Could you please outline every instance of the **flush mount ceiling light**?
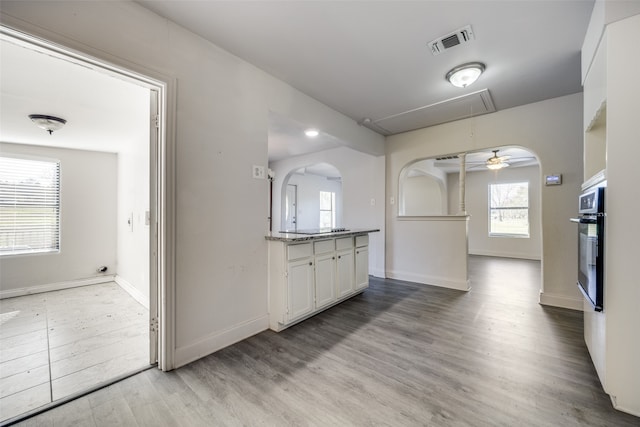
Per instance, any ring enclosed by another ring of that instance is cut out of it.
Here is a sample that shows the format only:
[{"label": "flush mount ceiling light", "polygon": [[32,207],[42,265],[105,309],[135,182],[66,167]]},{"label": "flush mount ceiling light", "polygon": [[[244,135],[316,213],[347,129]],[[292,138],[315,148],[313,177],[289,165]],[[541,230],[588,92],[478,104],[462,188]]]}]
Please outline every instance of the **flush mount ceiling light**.
[{"label": "flush mount ceiling light", "polygon": [[305,135],[308,137],[316,137],[319,135],[319,131],[311,128],[312,129],[309,129],[305,130]]},{"label": "flush mount ceiling light", "polygon": [[498,170],[510,166],[506,161],[510,156],[504,156],[498,157],[496,153],[500,150],[492,150],[494,154],[493,156],[486,160],[486,168],[493,170]]},{"label": "flush mount ceiling light", "polygon": [[485,65],[479,62],[472,62],[455,67],[446,74],[446,79],[454,86],[463,88],[475,82],[483,72],[485,69]]},{"label": "flush mount ceiling light", "polygon": [[60,129],[66,124],[66,120],[58,117],[47,115],[36,114],[32,114],[28,116],[37,126],[45,130],[51,134],[55,131]]}]

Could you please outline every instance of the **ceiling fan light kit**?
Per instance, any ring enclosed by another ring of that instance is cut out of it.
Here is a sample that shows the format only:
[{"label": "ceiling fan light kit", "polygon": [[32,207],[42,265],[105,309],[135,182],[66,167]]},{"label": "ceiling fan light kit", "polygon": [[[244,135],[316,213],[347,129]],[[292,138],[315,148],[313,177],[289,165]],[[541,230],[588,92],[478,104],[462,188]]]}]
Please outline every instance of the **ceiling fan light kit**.
[{"label": "ceiling fan light kit", "polygon": [[471,62],[455,67],[446,74],[446,79],[454,86],[464,88],[475,82],[485,70],[485,64],[478,62]]},{"label": "ceiling fan light kit", "polygon": [[58,117],[48,115],[36,114],[32,114],[27,116],[39,127],[47,131],[50,135],[61,128],[66,124],[66,120]]},{"label": "ceiling fan light kit", "polygon": [[498,157],[496,153],[500,150],[493,150],[494,155],[488,159],[486,161],[486,167],[491,170],[498,170],[509,166],[509,163],[506,162],[507,156]]}]

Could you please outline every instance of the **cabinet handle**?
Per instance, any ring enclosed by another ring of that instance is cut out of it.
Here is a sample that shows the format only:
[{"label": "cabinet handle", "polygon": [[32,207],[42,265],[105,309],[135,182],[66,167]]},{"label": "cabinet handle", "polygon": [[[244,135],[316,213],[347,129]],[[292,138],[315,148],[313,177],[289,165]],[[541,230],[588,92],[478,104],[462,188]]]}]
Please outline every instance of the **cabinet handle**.
[{"label": "cabinet handle", "polygon": [[356,251],[356,254],[359,254],[359,251]]},{"label": "cabinet handle", "polygon": [[311,262],[309,262],[309,265],[311,266],[314,264]]},{"label": "cabinet handle", "polygon": [[338,256],[338,259],[341,259],[341,256]]},{"label": "cabinet handle", "polygon": [[333,260],[337,259],[334,257],[336,256],[332,257]]}]

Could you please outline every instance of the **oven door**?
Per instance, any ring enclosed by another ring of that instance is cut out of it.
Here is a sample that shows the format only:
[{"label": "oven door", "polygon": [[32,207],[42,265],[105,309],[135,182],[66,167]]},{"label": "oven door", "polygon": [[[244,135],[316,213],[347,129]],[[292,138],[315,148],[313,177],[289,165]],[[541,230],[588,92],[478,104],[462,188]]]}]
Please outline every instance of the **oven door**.
[{"label": "oven door", "polygon": [[578,218],[573,221],[578,223],[578,252],[579,256],[578,263],[578,284],[580,289],[596,311],[602,311],[603,306],[603,221],[600,217],[593,215]]}]

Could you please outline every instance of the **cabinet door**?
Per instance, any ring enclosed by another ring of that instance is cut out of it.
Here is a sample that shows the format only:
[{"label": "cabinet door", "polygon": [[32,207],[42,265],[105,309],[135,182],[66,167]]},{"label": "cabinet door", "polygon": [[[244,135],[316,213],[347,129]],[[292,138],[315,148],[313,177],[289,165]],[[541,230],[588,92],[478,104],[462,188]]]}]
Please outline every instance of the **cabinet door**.
[{"label": "cabinet door", "polygon": [[314,295],[313,258],[307,258],[297,261],[289,262],[287,271],[288,281],[288,321],[292,321],[296,319],[312,312],[314,308]]},{"label": "cabinet door", "polygon": [[337,264],[336,262],[338,298],[348,295],[354,291],[354,256],[353,249],[337,252]]},{"label": "cabinet door", "polygon": [[355,261],[355,279],[356,283],[355,285],[357,290],[362,289],[368,286],[369,282],[368,267],[368,247],[362,247],[356,248]]},{"label": "cabinet door", "polygon": [[321,308],[335,301],[336,299],[335,283],[336,267],[335,252],[321,255],[315,257],[315,308]]}]

